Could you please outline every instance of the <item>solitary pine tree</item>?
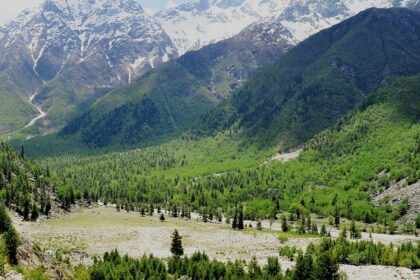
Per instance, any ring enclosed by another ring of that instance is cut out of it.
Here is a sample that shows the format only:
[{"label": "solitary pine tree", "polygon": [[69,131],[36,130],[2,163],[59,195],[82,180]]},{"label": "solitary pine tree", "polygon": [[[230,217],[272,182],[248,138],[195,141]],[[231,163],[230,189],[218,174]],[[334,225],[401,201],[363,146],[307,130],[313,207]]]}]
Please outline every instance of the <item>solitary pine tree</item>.
[{"label": "solitary pine tree", "polygon": [[182,238],[179,234],[178,230],[176,228],[172,236],[172,241],[170,250],[173,255],[176,256],[182,256],[184,253],[184,251],[182,243]]},{"label": "solitary pine tree", "polygon": [[9,259],[10,264],[17,264],[17,251],[18,247],[20,244],[20,240],[18,234],[14,228],[13,226],[10,226],[8,230],[5,232],[4,237],[6,249],[6,252]]},{"label": "solitary pine tree", "polygon": [[161,213],[159,218],[161,222],[164,222],[165,221],[165,217],[163,213]]},{"label": "solitary pine tree", "polygon": [[257,225],[257,230],[262,230],[262,224],[260,220],[258,220]]}]

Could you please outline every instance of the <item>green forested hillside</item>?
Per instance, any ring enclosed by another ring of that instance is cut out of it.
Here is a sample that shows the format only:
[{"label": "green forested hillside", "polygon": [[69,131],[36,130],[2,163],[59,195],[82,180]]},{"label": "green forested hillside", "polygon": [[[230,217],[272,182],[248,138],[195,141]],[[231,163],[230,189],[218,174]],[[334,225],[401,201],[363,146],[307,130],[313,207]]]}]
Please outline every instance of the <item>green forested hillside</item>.
[{"label": "green forested hillside", "polygon": [[383,86],[398,77],[420,73],[420,12],[403,9],[370,9],[333,27],[318,33],[300,44],[285,55],[276,63],[266,68],[246,83],[244,87],[234,95],[231,100],[204,118],[197,130],[206,133],[232,126],[232,123],[237,123],[246,131],[250,137],[259,139],[263,145],[279,143],[286,148],[302,143],[317,133],[335,123],[340,117],[353,108],[370,93]]},{"label": "green forested hillside", "polygon": [[14,151],[12,147],[4,143],[0,143],[0,200],[9,208],[17,212],[26,220],[37,220],[38,216],[44,215],[48,215],[54,203],[49,195],[53,193],[53,188],[47,171],[39,167],[33,163],[26,160],[23,148],[19,155]]},{"label": "green forested hillside", "polygon": [[[101,147],[113,144],[125,145],[142,142],[174,132],[185,131],[191,127],[201,115],[214,107],[216,103],[225,98],[242,85],[244,81],[255,74],[258,68],[278,59],[285,51],[292,47],[291,43],[287,40],[283,41],[277,38],[281,35],[290,35],[287,30],[280,24],[270,33],[264,34],[268,31],[258,29],[258,25],[247,28],[239,34],[226,40],[205,47],[197,51],[189,52],[176,60],[165,64],[153,70],[149,74],[123,89],[116,90],[107,94],[96,102],[87,113],[69,123],[60,134],[65,137],[74,134],[80,134],[83,142],[90,146]],[[263,40],[259,40],[260,36],[265,36]]]},{"label": "green forested hillside", "polygon": [[[234,134],[226,134],[213,140],[183,140],[157,148],[151,148],[126,154],[85,157],[70,157],[45,160],[42,165],[53,167],[58,177],[63,179],[64,192],[70,191],[90,200],[100,200],[115,203],[131,210],[139,210],[152,204],[171,209],[176,208],[186,211],[195,210],[216,215],[221,212],[231,215],[239,202],[244,204],[246,217],[254,219],[272,217],[282,211],[301,211],[329,215],[338,210],[339,214],[348,218],[362,220],[369,223],[377,221],[382,222],[394,220],[404,215],[409,204],[393,209],[388,206],[375,208],[369,199],[394,183],[406,178],[409,185],[420,180],[420,76],[400,80],[370,96],[361,106],[344,117],[333,127],[321,133],[307,143],[299,159],[284,163],[268,162],[261,164],[267,156],[267,151],[259,155],[249,147],[241,147]],[[257,160],[251,161],[253,154]]]},{"label": "green forested hillside", "polygon": [[116,143],[131,144],[146,140],[162,134],[179,131],[186,128],[203,112],[215,105],[216,98],[211,95],[208,90],[182,67],[172,62],[162,66],[159,71],[149,73],[137,84],[109,94],[105,98],[98,101],[93,110],[72,122],[63,130],[62,135],[68,135],[80,131],[82,140],[90,146],[104,146]]}]

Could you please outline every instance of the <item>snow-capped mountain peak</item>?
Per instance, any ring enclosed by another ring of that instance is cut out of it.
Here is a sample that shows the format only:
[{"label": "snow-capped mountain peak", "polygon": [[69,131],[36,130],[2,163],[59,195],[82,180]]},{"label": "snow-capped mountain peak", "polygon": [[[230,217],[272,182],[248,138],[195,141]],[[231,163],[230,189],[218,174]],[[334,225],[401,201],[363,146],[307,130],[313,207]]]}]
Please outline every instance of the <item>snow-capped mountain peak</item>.
[{"label": "snow-capped mountain peak", "polygon": [[235,35],[251,23],[271,17],[281,18],[281,23],[288,28],[298,42],[321,30],[339,22],[368,8],[375,7],[385,8],[398,6],[405,7],[415,4],[416,0],[288,0],[200,0],[189,2],[180,6],[159,12],[156,16],[161,25],[172,39],[180,54],[200,48],[206,45]]},{"label": "snow-capped mountain peak", "polygon": [[[138,2],[134,0],[46,0],[36,9],[24,12],[15,20],[4,27],[0,46],[7,49],[25,46],[31,57],[34,71],[42,81],[49,81],[68,68],[81,64],[104,62],[104,69],[108,70],[108,75],[94,79],[94,86],[112,86],[122,80],[128,81],[143,74],[149,69],[178,55],[170,39],[155,19],[146,14]],[[19,42],[19,46],[15,45]]]}]

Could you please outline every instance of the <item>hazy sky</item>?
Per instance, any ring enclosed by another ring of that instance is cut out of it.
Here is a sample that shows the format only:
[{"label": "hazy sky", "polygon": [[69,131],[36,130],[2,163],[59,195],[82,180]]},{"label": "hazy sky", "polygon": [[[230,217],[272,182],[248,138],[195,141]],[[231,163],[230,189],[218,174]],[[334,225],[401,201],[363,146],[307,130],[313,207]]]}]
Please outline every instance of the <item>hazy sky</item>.
[{"label": "hazy sky", "polygon": [[[40,4],[44,0],[0,0],[0,24],[4,24],[16,16],[20,12],[24,9]],[[168,7],[174,6],[181,3],[187,2],[187,0],[138,0],[146,10],[151,13],[158,10]]]}]

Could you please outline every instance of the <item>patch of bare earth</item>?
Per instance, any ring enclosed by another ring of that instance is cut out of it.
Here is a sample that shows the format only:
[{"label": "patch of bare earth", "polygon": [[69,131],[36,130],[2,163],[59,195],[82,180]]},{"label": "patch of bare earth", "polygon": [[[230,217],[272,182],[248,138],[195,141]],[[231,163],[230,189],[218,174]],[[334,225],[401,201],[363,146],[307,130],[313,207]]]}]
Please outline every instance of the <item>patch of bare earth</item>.
[{"label": "patch of bare earth", "polygon": [[279,153],[272,157],[270,161],[275,161],[286,162],[291,160],[296,159],[299,157],[303,150],[304,149],[297,149],[299,150],[291,151],[292,152]]},{"label": "patch of bare earth", "polygon": [[361,266],[341,265],[339,270],[346,274],[350,280],[354,279],[357,280],[416,280],[420,279],[420,270],[415,271],[405,268],[392,267],[380,266]]},{"label": "patch of bare earth", "polygon": [[412,222],[420,212],[420,182],[410,185],[406,184],[405,180],[391,185],[390,187],[380,194],[373,198],[373,203],[378,206],[385,204],[389,204],[394,207],[400,205],[402,201],[408,198],[409,202],[409,207],[408,212],[399,220],[402,222]]}]

